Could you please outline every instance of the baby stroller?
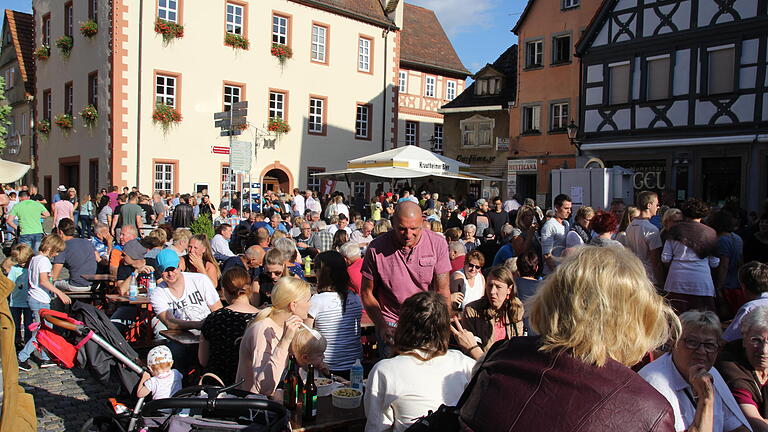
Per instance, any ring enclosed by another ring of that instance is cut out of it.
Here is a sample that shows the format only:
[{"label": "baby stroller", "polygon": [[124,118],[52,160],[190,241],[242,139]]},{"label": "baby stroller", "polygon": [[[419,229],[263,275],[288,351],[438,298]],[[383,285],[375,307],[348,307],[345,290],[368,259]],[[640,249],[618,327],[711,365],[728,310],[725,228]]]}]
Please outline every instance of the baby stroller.
[{"label": "baby stroller", "polygon": [[[203,385],[184,388],[170,398],[148,401],[143,398],[138,400],[133,410],[126,409],[124,405],[114,404],[115,415],[89,419],[80,431],[140,432],[161,431],[179,432],[192,431],[223,431],[280,432],[289,430],[289,413],[282,405],[265,399],[256,399],[249,393],[232,389],[241,383],[237,383],[228,387]],[[92,344],[121,363],[122,367],[134,374],[137,382],[146,369],[138,364],[138,359],[133,350],[128,347],[128,355],[111,344],[88,325],[64,313],[45,309],[41,309],[41,321],[37,336],[38,348],[45,349],[53,360],[63,367],[72,368],[81,348]],[[102,315],[107,325],[112,325],[101,311],[88,305],[78,305],[74,310],[85,316],[91,314]],[[133,393],[133,388],[128,390]]]}]

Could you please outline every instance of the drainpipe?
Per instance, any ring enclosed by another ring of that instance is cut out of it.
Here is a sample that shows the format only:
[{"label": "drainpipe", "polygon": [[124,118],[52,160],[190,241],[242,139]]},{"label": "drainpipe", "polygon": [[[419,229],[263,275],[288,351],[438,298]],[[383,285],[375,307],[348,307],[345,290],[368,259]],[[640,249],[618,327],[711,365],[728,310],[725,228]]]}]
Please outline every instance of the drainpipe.
[{"label": "drainpipe", "polygon": [[382,121],[382,126],[381,149],[382,152],[386,150],[386,116],[387,94],[387,89],[388,85],[387,78],[387,71],[388,49],[388,35],[392,27],[388,27],[383,31],[384,45],[384,59],[383,66],[384,64],[383,75],[383,98]]},{"label": "drainpipe", "polygon": [[138,24],[139,28],[138,33],[138,56],[137,79],[137,87],[139,91],[137,91],[137,117],[136,160],[136,173],[135,186],[139,187],[140,175],[141,149],[140,143],[141,141],[141,97],[142,93],[141,89],[142,81],[142,53],[143,31],[143,0],[139,0],[139,19]]}]

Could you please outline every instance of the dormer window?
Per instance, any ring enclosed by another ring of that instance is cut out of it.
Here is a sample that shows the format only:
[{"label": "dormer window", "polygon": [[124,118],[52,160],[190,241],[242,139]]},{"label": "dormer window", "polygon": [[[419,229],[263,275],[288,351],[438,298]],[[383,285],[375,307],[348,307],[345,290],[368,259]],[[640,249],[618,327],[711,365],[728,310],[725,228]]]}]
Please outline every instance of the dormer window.
[{"label": "dormer window", "polygon": [[500,93],[501,89],[501,77],[493,77],[491,78],[482,78],[477,80],[475,88],[475,94],[480,96],[485,95],[496,95]]}]

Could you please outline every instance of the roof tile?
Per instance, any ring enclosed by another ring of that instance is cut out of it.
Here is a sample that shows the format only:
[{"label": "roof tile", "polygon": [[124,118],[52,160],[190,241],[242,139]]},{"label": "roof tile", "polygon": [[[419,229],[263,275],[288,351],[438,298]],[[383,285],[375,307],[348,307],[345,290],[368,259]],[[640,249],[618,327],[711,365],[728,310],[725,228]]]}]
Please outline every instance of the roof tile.
[{"label": "roof tile", "polygon": [[6,9],[5,15],[16,51],[17,60],[22,78],[25,83],[25,89],[28,94],[34,94],[35,66],[33,55],[34,47],[34,20],[32,15],[14,10]]},{"label": "roof tile", "polygon": [[401,37],[401,62],[413,64],[424,67],[430,67],[447,72],[451,72],[455,75],[461,75],[465,77],[470,74],[459,58],[437,17],[432,10],[405,3],[404,8],[403,27]]},{"label": "roof tile", "polygon": [[518,45],[511,46],[495,60],[493,64],[486,65],[483,69],[491,67],[506,77],[502,89],[498,95],[487,95],[479,96],[475,94],[475,87],[476,83],[475,81],[453,100],[441,108],[459,108],[483,106],[501,106],[506,108],[509,102],[514,101],[516,97],[517,75],[517,57]]}]

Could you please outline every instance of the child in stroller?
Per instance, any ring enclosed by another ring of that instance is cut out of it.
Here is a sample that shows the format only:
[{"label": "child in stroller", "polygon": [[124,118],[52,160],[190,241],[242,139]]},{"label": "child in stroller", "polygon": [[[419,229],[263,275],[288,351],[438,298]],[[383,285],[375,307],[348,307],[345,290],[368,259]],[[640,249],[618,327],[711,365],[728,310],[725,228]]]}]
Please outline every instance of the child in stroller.
[{"label": "child in stroller", "polygon": [[152,348],[149,352],[147,358],[147,364],[152,373],[151,378],[148,373],[144,372],[136,393],[138,398],[142,398],[152,394],[153,399],[156,400],[170,397],[181,390],[183,376],[179,371],[173,368],[173,357],[170,349],[167,346],[162,345]]}]

